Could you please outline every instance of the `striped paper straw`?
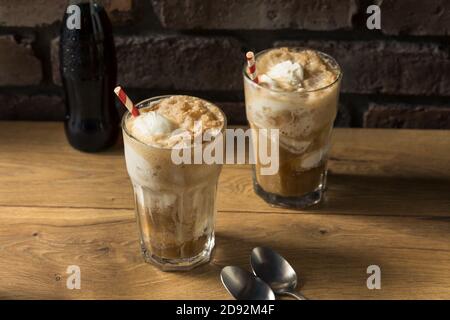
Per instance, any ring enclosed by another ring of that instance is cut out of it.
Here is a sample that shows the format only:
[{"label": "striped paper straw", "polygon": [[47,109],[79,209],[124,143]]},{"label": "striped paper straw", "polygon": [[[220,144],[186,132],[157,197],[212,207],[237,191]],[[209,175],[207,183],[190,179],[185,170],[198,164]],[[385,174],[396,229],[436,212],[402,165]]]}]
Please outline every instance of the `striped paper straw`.
[{"label": "striped paper straw", "polygon": [[258,77],[256,69],[256,63],[254,55],[255,54],[251,51],[250,51],[246,53],[246,57],[248,66],[248,74],[251,80],[252,80],[256,83],[258,83]]},{"label": "striped paper straw", "polygon": [[129,111],[134,117],[136,117],[140,115],[139,111],[131,100],[127,95],[123,89],[119,86],[117,86],[114,90],[115,93],[123,104]]}]

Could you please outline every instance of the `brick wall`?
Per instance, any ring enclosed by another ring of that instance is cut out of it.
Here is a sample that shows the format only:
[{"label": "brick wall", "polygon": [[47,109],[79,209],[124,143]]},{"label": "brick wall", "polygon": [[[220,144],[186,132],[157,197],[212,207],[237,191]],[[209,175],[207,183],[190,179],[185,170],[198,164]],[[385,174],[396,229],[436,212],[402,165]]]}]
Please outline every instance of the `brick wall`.
[{"label": "brick wall", "polygon": [[[184,93],[196,95],[216,102],[223,107],[233,124],[245,124],[241,72],[244,52],[249,49],[256,51],[273,46],[292,45],[308,46],[327,52],[337,59],[344,71],[340,111],[337,122],[338,126],[413,128],[450,128],[450,0],[386,0],[382,1],[348,0],[103,0],[114,24],[119,68],[119,81],[136,101],[149,96],[170,93]],[[66,0],[0,0],[0,119],[35,120],[63,120],[64,110],[58,68],[57,56],[60,21],[66,5]],[[366,7],[377,2],[381,8],[382,30],[367,30],[366,25]]]}]

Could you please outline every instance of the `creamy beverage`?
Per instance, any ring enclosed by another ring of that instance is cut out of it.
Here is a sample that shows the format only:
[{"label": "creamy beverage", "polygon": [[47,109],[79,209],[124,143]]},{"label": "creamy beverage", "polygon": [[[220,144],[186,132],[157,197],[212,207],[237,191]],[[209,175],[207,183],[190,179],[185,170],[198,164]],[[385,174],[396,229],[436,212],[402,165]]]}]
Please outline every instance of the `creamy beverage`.
[{"label": "creamy beverage", "polygon": [[[326,162],[330,144],[330,137],[337,110],[341,74],[339,66],[330,56],[313,50],[298,48],[280,48],[263,51],[256,56],[257,83],[251,80],[248,74],[244,71],[244,83],[247,118],[252,129],[270,128],[279,130],[279,172],[273,175],[261,175],[261,162],[257,160],[254,170],[254,188],[257,194],[271,204],[295,208],[302,208],[317,203],[321,200],[326,181]],[[252,138],[255,152],[259,145],[256,134]]]},{"label": "creamy beverage", "polygon": [[[174,95],[149,99],[137,104],[141,115],[134,117],[128,113],[124,116],[122,124],[127,169],[133,185],[137,219],[142,250],[145,260],[155,264],[164,270],[186,270],[208,261],[214,246],[214,223],[217,183],[221,168],[221,164],[174,164],[171,155],[173,148],[192,148],[192,145],[182,143],[187,136],[192,139],[211,128],[219,137],[226,125],[226,118],[218,107],[204,100],[195,97]],[[203,146],[216,143],[214,136],[212,141],[203,144]],[[185,134],[180,136],[180,131]]]}]

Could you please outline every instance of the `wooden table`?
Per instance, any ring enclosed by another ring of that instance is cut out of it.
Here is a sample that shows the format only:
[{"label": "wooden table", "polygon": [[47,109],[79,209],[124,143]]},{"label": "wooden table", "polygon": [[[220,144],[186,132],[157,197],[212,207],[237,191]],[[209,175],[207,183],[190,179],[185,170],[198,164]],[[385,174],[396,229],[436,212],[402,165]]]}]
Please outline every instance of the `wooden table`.
[{"label": "wooden table", "polygon": [[[249,166],[225,166],[220,179],[216,233],[217,249],[210,264],[186,273],[164,273],[143,261],[140,253],[134,215],[131,186],[126,172],[121,143],[109,151],[97,154],[84,154],[73,149],[67,144],[61,123],[0,122],[0,298],[89,299],[230,299],[219,279],[219,271],[225,265],[236,265],[249,269],[249,253],[253,247],[263,245],[270,246],[284,254],[300,274],[303,293],[312,299],[383,299],[450,298],[450,131],[336,129],[331,155],[328,198],[322,206],[313,210],[299,212],[270,207],[253,193]],[[81,290],[66,289],[67,268],[70,264],[81,267]],[[378,265],[381,269],[381,290],[369,290],[366,286],[368,265]]]}]

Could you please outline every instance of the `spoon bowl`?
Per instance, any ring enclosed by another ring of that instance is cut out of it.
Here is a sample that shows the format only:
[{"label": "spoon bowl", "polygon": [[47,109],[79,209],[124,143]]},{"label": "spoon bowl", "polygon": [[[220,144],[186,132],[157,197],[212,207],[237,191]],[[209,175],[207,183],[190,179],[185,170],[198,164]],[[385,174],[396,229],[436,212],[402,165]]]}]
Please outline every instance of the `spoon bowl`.
[{"label": "spoon bowl", "polygon": [[223,268],[220,275],[222,283],[230,294],[237,300],[275,300],[275,296],[274,293],[270,287],[260,279],[253,274],[239,267],[233,266],[228,266]]},{"label": "spoon bowl", "polygon": [[287,294],[295,297],[301,300],[306,300],[303,296],[295,292],[296,290],[298,280],[296,272],[288,262],[280,255],[271,249],[266,247],[257,247],[252,250],[250,262],[254,274],[270,286],[276,294]]}]

